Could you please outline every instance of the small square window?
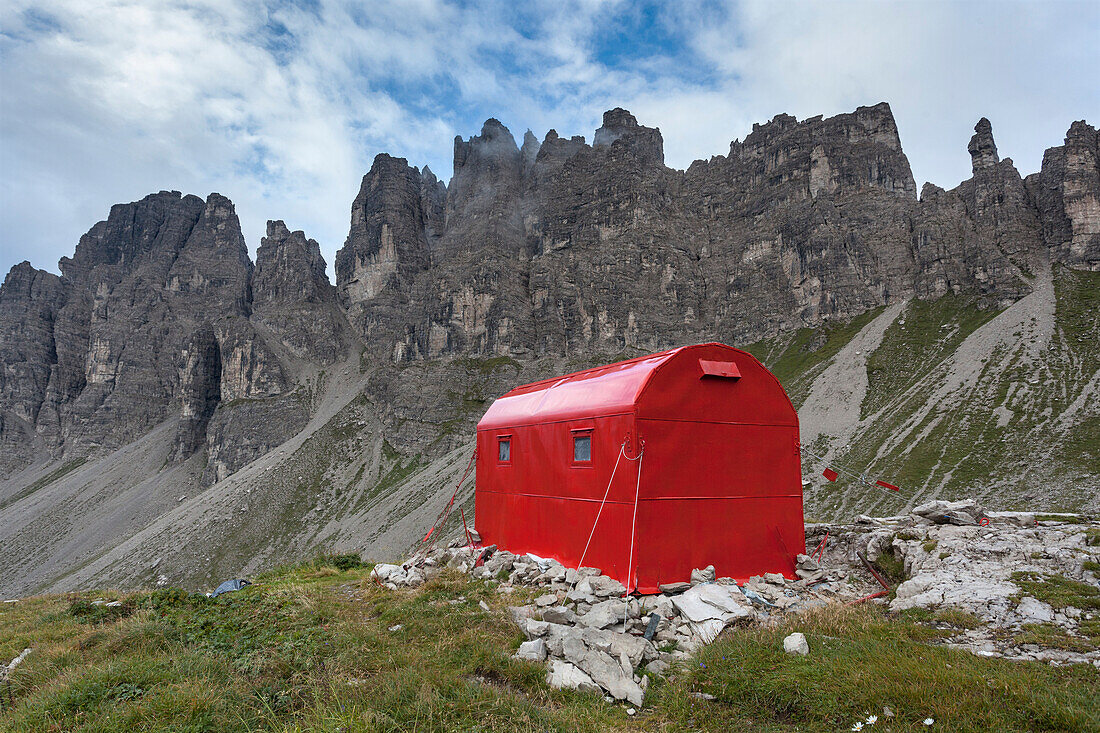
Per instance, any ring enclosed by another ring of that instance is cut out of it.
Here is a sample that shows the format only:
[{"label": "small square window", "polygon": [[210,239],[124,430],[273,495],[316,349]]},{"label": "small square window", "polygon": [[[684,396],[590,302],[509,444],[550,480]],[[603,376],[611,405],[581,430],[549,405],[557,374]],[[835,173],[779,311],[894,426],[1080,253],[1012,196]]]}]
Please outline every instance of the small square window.
[{"label": "small square window", "polygon": [[498,442],[498,458],[499,462],[510,462],[510,437],[506,438],[500,438]]},{"label": "small square window", "polygon": [[573,439],[574,445],[574,462],[591,462],[591,434],[584,435],[575,435]]}]

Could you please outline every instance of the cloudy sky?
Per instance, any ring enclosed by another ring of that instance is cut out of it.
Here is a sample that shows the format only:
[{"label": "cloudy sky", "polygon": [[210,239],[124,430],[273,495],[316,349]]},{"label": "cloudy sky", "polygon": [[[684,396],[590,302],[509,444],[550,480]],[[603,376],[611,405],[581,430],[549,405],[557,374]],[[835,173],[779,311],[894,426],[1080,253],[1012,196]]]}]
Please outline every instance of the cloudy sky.
[{"label": "cloudy sky", "polygon": [[1002,157],[1012,157],[1023,174],[1038,170],[1044,148],[1060,144],[1071,121],[1084,118],[1100,124],[1100,1],[1078,2],[737,2],[586,0],[511,2],[288,0],[3,0],[0,20],[0,269],[25,259],[55,272],[58,257],[71,253],[80,235],[116,204],[166,188],[204,195],[215,190],[235,200],[250,250],[256,249],[268,218],[280,218],[318,240],[329,264],[347,234],[351,201],[376,152],[389,152],[450,178],[453,137],[477,134],[485,117],[496,116],[520,138],[525,130],[591,137],[604,109],[622,105],[664,133],[667,164],[683,169],[695,159],[728,152],[728,143],[778,113],[831,115],[884,100],[891,103],[919,187],[926,180],[949,188],[970,175],[966,145],[978,117],[989,116]]}]

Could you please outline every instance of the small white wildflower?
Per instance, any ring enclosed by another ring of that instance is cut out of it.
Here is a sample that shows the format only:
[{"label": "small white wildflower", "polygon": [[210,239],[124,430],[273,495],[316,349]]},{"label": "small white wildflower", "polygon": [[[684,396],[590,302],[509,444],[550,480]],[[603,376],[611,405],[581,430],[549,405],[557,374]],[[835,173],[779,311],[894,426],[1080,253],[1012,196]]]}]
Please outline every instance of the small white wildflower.
[{"label": "small white wildflower", "polygon": [[863,726],[863,723],[858,721],[852,725],[851,730],[854,731],[858,731],[862,730]]},{"label": "small white wildflower", "polygon": [[923,724],[926,726],[931,726],[935,723],[934,719],[929,717],[923,720]]},{"label": "small white wildflower", "polygon": [[866,725],[874,725],[878,720],[878,715],[869,715],[866,719]]}]

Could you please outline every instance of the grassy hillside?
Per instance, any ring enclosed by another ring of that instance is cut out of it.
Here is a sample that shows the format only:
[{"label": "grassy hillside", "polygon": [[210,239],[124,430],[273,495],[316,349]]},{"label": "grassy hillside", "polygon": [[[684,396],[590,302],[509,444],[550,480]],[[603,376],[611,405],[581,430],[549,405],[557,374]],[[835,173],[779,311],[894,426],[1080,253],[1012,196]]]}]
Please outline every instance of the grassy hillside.
[{"label": "grassy hillside", "polygon": [[1100,502],[1100,306],[1100,274],[1057,268],[1027,298],[1004,310],[964,295],[949,295],[934,301],[911,301],[887,327],[870,354],[843,350],[880,312],[866,314],[850,323],[800,331],[780,343],[772,340],[748,347],[776,373],[798,407],[804,405],[817,380],[838,358],[864,365],[867,382],[856,420],[831,434],[805,438],[854,470],[885,478],[905,490],[895,496],[854,483],[816,484],[807,495],[808,511],[819,517],[849,518],[857,512],[887,514],[930,497],[979,497],[1000,509],[1047,510],[1096,510]]},{"label": "grassy hillside", "polygon": [[[351,557],[334,557],[263,575],[248,589],[213,600],[172,589],[126,595],[107,593],[37,597],[0,607],[0,658],[11,658],[26,646],[34,650],[12,679],[12,705],[0,713],[0,729],[7,731],[392,731],[751,730],[776,731],[850,729],[854,722],[878,714],[877,730],[928,731],[921,721],[933,717],[935,731],[1100,730],[1099,671],[1090,667],[1058,668],[984,658],[927,643],[942,632],[909,619],[890,618],[874,607],[832,607],[773,628],[729,632],[665,680],[653,678],[645,706],[633,714],[594,695],[549,689],[542,666],[509,658],[522,636],[507,618],[505,602],[490,585],[454,575],[439,578],[418,591],[389,592],[364,581],[368,570]],[[782,638],[793,629],[806,632],[812,652],[805,658],[782,653]],[[94,605],[91,600],[118,598],[121,606]]]},{"label": "grassy hillside", "polygon": [[884,309],[878,308],[860,315],[849,321],[832,323],[815,329],[805,328],[746,346],[745,350],[766,364],[784,386],[796,409],[803,404],[815,378],[823,371],[842,348]]}]

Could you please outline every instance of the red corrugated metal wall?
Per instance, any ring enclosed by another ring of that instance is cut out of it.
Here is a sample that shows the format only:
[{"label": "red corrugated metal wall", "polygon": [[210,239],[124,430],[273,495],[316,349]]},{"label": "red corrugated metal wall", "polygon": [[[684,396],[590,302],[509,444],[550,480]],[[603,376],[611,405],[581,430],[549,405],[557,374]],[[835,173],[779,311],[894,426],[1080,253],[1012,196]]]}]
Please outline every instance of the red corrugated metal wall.
[{"label": "red corrugated metal wall", "polygon": [[655,593],[659,584],[687,579],[692,569],[713,564],[719,577],[726,576],[741,580],[765,572],[779,572],[792,576],[794,555],[805,551],[797,428],[786,426],[739,425],[639,419],[639,431],[645,440],[641,498],[639,502],[636,559],[638,589]]},{"label": "red corrugated metal wall", "polygon": [[[638,464],[622,459],[613,483],[610,478],[624,438],[633,431],[634,416],[626,414],[611,416],[479,431],[475,525],[485,541],[517,553],[530,553],[553,558],[572,568],[579,562],[605,492],[607,498],[584,565],[599,567],[610,575],[626,577],[630,523],[633,512]],[[592,460],[587,466],[573,463],[573,431],[592,428]],[[501,435],[510,435],[512,462],[499,463],[497,441]]]},{"label": "red corrugated metal wall", "polygon": [[[795,554],[805,551],[797,415],[776,379],[752,355],[717,343],[695,346],[519,388],[495,402],[479,425],[475,524],[484,541],[517,553],[531,552],[575,567],[581,558],[624,439],[630,439],[626,454],[633,458],[644,440],[633,562],[635,578],[628,578],[638,463],[622,457],[584,564],[597,567],[633,588],[652,593],[660,583],[687,579],[692,568],[713,564],[719,574],[742,579],[764,572],[792,573]],[[573,439],[575,430],[591,430],[592,462],[586,465],[573,462]],[[498,461],[498,439],[509,435],[511,461]],[[700,367],[700,360],[732,362],[736,368]],[[714,375],[738,374],[737,379]]]}]

